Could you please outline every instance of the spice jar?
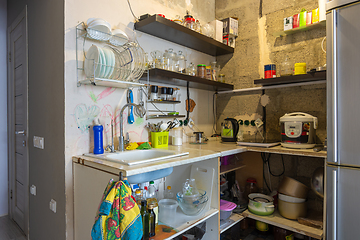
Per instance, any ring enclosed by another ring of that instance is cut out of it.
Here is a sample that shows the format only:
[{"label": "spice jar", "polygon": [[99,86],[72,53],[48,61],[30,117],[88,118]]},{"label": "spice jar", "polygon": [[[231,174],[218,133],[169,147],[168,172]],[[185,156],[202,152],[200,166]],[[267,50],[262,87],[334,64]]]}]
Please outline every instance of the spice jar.
[{"label": "spice jar", "polygon": [[206,65],[204,64],[200,64],[198,65],[197,66],[197,76],[201,78],[206,78]]},{"label": "spice jar", "polygon": [[257,182],[255,178],[248,178],[246,181],[245,191],[245,195],[247,198],[250,193],[254,193],[258,192]]},{"label": "spice jar", "polygon": [[167,88],[166,87],[162,87],[160,91],[161,91],[161,97],[160,95],[161,100],[166,101],[167,99]]},{"label": "spice jar", "polygon": [[174,89],[170,87],[168,87],[167,90],[167,100],[171,101],[175,100],[173,98],[173,93]]},{"label": "spice jar", "polygon": [[153,101],[158,100],[158,86],[152,85],[151,88],[150,100]]}]

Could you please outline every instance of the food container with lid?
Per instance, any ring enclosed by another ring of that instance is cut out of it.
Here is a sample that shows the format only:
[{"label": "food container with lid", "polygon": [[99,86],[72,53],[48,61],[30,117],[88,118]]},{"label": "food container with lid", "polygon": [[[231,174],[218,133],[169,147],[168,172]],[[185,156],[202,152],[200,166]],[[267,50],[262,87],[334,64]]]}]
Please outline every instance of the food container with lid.
[{"label": "food container with lid", "polygon": [[281,146],[289,148],[313,148],[315,145],[315,139],[316,135],[315,135],[318,124],[318,119],[310,114],[299,112],[293,112],[295,113],[286,114],[280,118],[281,136]]},{"label": "food container with lid", "polygon": [[236,207],[237,205],[235,203],[220,199],[220,220],[224,220],[228,218],[229,218],[232,213],[232,212]]},{"label": "food container with lid", "polygon": [[263,216],[270,215],[274,212],[275,208],[275,207],[273,203],[274,199],[271,197],[263,194],[257,193],[253,193],[248,195],[249,201],[248,207],[249,211],[257,215],[261,215]]},{"label": "food container with lid", "polygon": [[294,75],[306,74],[306,63],[295,63],[294,68]]}]

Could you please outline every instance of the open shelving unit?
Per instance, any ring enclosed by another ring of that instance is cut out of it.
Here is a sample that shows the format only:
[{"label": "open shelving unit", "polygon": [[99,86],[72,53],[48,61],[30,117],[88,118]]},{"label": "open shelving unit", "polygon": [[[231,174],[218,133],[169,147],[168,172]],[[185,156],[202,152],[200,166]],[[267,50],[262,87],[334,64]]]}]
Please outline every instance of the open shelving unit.
[{"label": "open shelving unit", "polygon": [[326,20],[324,20],[317,23],[313,23],[313,24],[300,27],[284,31],[276,32],[273,35],[273,36],[278,37],[295,34],[296,33],[313,29],[324,27],[326,26]]},{"label": "open shelving unit", "polygon": [[163,69],[156,68],[148,70],[148,74],[146,71],[140,79],[141,83],[146,81],[149,73],[149,79],[150,83],[158,83],[169,84],[186,87],[188,82],[190,88],[194,88],[199,89],[213,91],[220,91],[233,90],[234,86],[230,84],[224,83],[219,82],[206,79],[181,73],[165,70]]},{"label": "open shelving unit", "polygon": [[225,220],[221,220],[220,223],[220,234],[227,230],[233,226],[237,223],[244,219],[245,217],[240,214],[234,213],[229,217],[229,218]]},{"label": "open shelving unit", "polygon": [[230,54],[234,52],[234,48],[224,44],[214,39],[197,32],[177,23],[165,18],[158,15],[153,15],[135,23],[135,29],[142,32],[170,41],[189,48],[208,54],[213,56],[217,56],[226,54]]},{"label": "open shelving unit", "polygon": [[315,83],[313,82],[321,81],[326,79],[326,70],[323,71],[309,72],[307,74],[295,75],[284,76],[273,78],[264,79],[260,79],[254,80],[254,84],[265,86],[279,85],[284,86],[282,85],[288,84],[301,83],[310,82]]},{"label": "open shelving unit", "polygon": [[311,227],[301,224],[294,220],[290,220],[283,217],[279,214],[277,210],[271,215],[267,216],[261,216],[250,213],[248,209],[242,213],[242,216],[247,217],[266,223],[285,229],[305,235],[309,236],[316,239],[322,239],[323,235],[323,230]]}]

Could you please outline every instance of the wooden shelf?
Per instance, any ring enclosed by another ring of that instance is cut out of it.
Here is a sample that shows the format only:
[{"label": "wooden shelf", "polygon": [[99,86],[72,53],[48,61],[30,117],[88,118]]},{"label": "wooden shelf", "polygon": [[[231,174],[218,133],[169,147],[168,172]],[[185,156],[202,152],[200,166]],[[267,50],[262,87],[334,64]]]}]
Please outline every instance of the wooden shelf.
[{"label": "wooden shelf", "polygon": [[223,165],[220,166],[220,173],[219,173],[220,175],[223,174],[240,169],[246,166],[246,165],[242,164],[244,163],[239,162],[235,164]]},{"label": "wooden shelf", "polygon": [[297,83],[314,82],[319,81],[326,80],[326,70],[322,71],[318,71],[300,75],[294,75],[278,77],[275,78],[261,79],[254,80],[254,84],[258,84],[263,86],[278,85],[283,85]]},{"label": "wooden shelf", "polygon": [[291,35],[296,33],[313,29],[324,27],[326,26],[326,20],[323,20],[323,21],[309,25],[292,29],[284,31],[276,32],[273,35],[273,36],[278,37],[287,35]]},{"label": "wooden shelf", "polygon": [[233,226],[237,223],[244,219],[245,217],[240,214],[233,213],[229,218],[225,220],[221,220],[220,223],[220,234],[227,230]]},{"label": "wooden shelf", "polygon": [[290,220],[283,217],[279,214],[277,210],[272,215],[266,216],[261,216],[250,213],[249,210],[247,210],[241,214],[245,217],[247,217],[267,223],[272,225],[292,231],[318,239],[322,239],[323,235],[323,230],[318,229],[304,225],[301,224],[294,220]]},{"label": "wooden shelf", "polygon": [[235,48],[226,45],[212,38],[206,36],[190,29],[184,26],[170,20],[162,17],[158,15],[153,15],[140,21],[135,24],[135,29],[142,32],[170,41],[189,48],[211,55],[216,56],[233,53]]},{"label": "wooden shelf", "polygon": [[212,91],[218,91],[233,90],[234,86],[230,84],[223,83],[202,78],[194,76],[187,75],[182,73],[175,72],[162,69],[155,68],[149,70],[148,73],[146,71],[140,79],[141,82],[147,82],[147,74],[149,74],[149,81],[152,83],[158,83],[169,84],[179,86],[187,86],[187,82],[189,82],[189,87],[192,88],[207,90]]},{"label": "wooden shelf", "polygon": [[250,151],[256,152],[273,153],[278,154],[295,155],[299,156],[314,157],[325,158],[327,157],[327,153],[326,151],[322,151],[316,152],[312,150],[314,149],[293,149],[287,148],[280,146],[276,146],[274,147],[269,148],[257,147],[247,147],[247,150]]}]

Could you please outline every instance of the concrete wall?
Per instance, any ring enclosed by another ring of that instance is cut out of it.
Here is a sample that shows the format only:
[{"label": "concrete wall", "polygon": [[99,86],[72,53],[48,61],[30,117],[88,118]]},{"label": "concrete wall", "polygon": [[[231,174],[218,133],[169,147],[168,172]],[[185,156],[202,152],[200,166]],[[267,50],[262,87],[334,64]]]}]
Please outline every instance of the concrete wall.
[{"label": "concrete wall", "polygon": [[[65,239],[65,190],[64,141],[64,2],[60,0],[53,1],[37,0],[33,1],[8,1],[8,24],[28,5],[28,60],[29,76],[28,80],[29,118],[29,176],[29,184],[37,186],[37,196],[30,195],[30,239]],[[45,141],[45,150],[34,148],[32,140],[34,135],[44,137]],[[49,203],[52,198],[57,201],[57,213],[53,213],[49,208]]]},{"label": "concrete wall", "polygon": [[[234,84],[236,89],[243,88],[255,87],[253,80],[264,77],[264,65],[272,63],[276,64],[278,73],[282,62],[287,58],[292,66],[297,62],[306,62],[308,71],[313,68],[324,65],[326,61],[326,55],[321,49],[321,42],[326,35],[324,27],[283,37],[276,37],[272,34],[283,30],[283,18],[296,14],[303,8],[310,10],[318,8],[318,0],[279,0],[275,1],[267,0],[246,1],[224,0],[216,0],[216,19],[222,19],[230,16],[239,18],[239,36],[236,40],[236,46],[234,55],[223,56],[216,58],[221,64],[221,73],[226,74],[226,82]],[[266,90],[265,94],[269,97],[269,103],[266,107],[266,131],[269,138],[280,138],[279,118],[286,113],[295,112],[305,112],[317,117],[319,121],[319,127],[317,131],[317,143],[323,143],[326,136],[326,84]],[[219,133],[221,121],[227,117],[233,117],[237,119],[243,119],[254,120],[258,118],[263,119],[263,111],[261,103],[261,92],[251,92],[251,93],[219,95],[217,99],[217,128]],[[323,159],[284,156],[285,166],[285,175],[296,178],[310,187],[310,178],[315,168],[323,165]],[[282,169],[281,155],[271,155],[271,170],[276,174],[281,173]],[[240,126],[245,138],[254,138],[256,131],[255,127]],[[273,190],[277,187],[282,178],[272,177]],[[315,199],[314,193],[311,198]]]},{"label": "concrete wall", "polygon": [[7,147],[7,128],[4,126],[7,126],[7,90],[6,86],[7,80],[7,59],[6,57],[7,47],[6,43],[7,39],[7,4],[6,0],[0,0],[0,81],[3,86],[0,90],[0,123],[3,127],[1,128],[0,135],[1,136],[0,141],[0,216],[7,215],[8,213],[8,170]]},{"label": "concrete wall", "polygon": [[[111,119],[115,119],[115,145],[119,134],[119,111],[126,103],[126,89],[114,88],[108,88],[99,86],[83,85],[77,88],[76,55],[76,25],[82,22],[86,22],[88,18],[93,17],[103,18],[115,28],[120,24],[133,28],[134,18],[129,9],[127,1],[104,0],[101,4],[96,0],[82,1],[66,0],[65,5],[65,116],[66,154],[65,158],[66,176],[66,202],[67,239],[72,239],[73,213],[73,195],[72,156],[91,152],[93,147],[93,133],[92,129],[94,117],[98,117],[104,126],[104,145],[111,143]],[[169,0],[130,0],[132,10],[137,17],[147,13],[152,14],[160,13],[171,19],[177,15],[184,16],[188,10],[203,23],[213,20],[215,16],[215,0],[206,1],[194,0],[183,0],[179,1]],[[210,56],[158,38],[141,32],[136,32],[138,41],[143,49],[149,53],[155,50],[164,50],[172,48],[176,51],[183,51],[189,62],[209,64],[216,59]],[[212,112],[212,102],[213,92],[201,90],[190,89],[190,96],[197,104],[191,116],[198,128],[209,136],[212,134],[213,117]],[[144,127],[148,120],[135,117],[135,123],[131,125],[124,121],[124,132],[129,132],[131,141],[149,141],[149,133]],[[186,88],[180,87],[182,103],[175,106],[176,111],[186,115],[185,106]],[[84,60],[84,54],[82,50],[83,38],[78,41],[79,48],[78,54],[80,62]],[[87,40],[85,44],[85,52],[93,44],[101,45],[101,43]],[[134,88],[135,102],[139,102],[138,90]],[[78,70],[80,80],[85,78],[84,71]],[[167,119],[149,120],[155,123]],[[127,111],[125,111],[123,119],[127,119]],[[172,106],[168,106],[166,110],[172,110]],[[163,86],[167,84],[158,84]]]}]

